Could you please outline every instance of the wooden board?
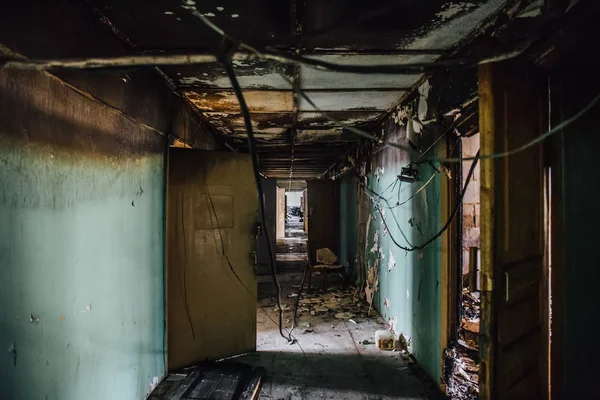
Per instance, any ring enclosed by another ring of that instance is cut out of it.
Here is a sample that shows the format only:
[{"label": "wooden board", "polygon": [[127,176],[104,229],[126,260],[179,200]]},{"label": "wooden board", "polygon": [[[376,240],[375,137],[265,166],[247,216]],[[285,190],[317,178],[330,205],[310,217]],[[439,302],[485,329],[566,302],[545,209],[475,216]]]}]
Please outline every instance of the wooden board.
[{"label": "wooden board", "polygon": [[315,244],[318,248],[327,247],[339,257],[339,182],[331,180],[308,180],[307,185],[308,211],[308,242]]},{"label": "wooden board", "polygon": [[[516,398],[539,399],[547,398],[547,374],[548,333],[542,323],[548,312],[544,294],[546,271],[544,258],[543,163],[541,146],[536,146],[510,157],[481,160],[481,255],[482,267],[481,384],[480,395],[482,399],[507,399]],[[481,66],[479,72],[481,154],[501,153],[518,147],[545,132],[544,83],[535,70],[522,62],[513,61]]]},{"label": "wooden board", "polygon": [[254,350],[256,345],[256,278],[252,263],[252,254],[255,248],[257,220],[257,197],[250,157],[242,154],[212,152],[184,149],[170,149],[167,200],[167,354],[169,371],[209,359],[217,359]]},{"label": "wooden board", "polygon": [[213,400],[253,400],[258,398],[266,372],[263,367],[254,368],[246,364],[227,362],[203,364],[176,374],[171,374],[151,393],[149,400],[190,400],[194,399]]},{"label": "wooden board", "polygon": [[286,208],[286,203],[285,188],[281,188],[277,187],[276,196],[276,219],[277,217],[276,226],[276,238],[285,238],[285,223],[287,211]]}]

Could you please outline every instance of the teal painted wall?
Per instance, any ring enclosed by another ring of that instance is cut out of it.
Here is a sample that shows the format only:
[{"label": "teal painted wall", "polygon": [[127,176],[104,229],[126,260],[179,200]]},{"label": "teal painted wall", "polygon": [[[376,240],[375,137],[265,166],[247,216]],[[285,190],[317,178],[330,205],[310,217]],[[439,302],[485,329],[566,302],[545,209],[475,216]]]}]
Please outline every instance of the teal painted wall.
[{"label": "teal painted wall", "polygon": [[117,112],[78,94],[48,74],[0,71],[0,350],[0,399],[143,399],[165,374],[164,246],[164,141],[162,137],[137,125]]},{"label": "teal painted wall", "polygon": [[[441,361],[440,324],[440,307],[441,245],[439,239],[421,251],[407,252],[397,247],[391,239],[390,234],[401,246],[420,245],[441,229],[440,217],[441,209],[440,176],[436,173],[435,177],[425,188],[406,204],[387,210],[385,203],[381,202],[389,232],[385,232],[385,226],[379,213],[371,201],[369,205],[371,218],[367,235],[366,258],[368,266],[379,265],[379,291],[375,297],[374,306],[389,323],[396,321],[394,329],[397,334],[401,333],[411,341],[410,350],[419,364],[435,382],[439,382]],[[392,208],[398,201],[398,185],[392,189],[391,185],[409,160],[406,154],[391,148],[380,152],[372,160],[371,171],[368,175],[368,187],[387,198]],[[428,164],[421,164],[420,169],[421,181],[413,183],[402,183],[400,190],[400,202],[409,198],[435,172]],[[402,141],[405,137],[405,133],[391,121],[386,124],[386,136],[393,141]],[[396,264],[388,270],[391,257]],[[375,236],[377,236],[377,247],[375,252]],[[435,148],[430,154],[435,155]]]},{"label": "teal painted wall", "polygon": [[353,176],[347,175],[340,179],[340,206],[339,210],[340,214],[340,263],[346,267],[346,273],[352,282],[357,278],[356,274],[355,263],[357,251],[358,223],[357,179]]}]

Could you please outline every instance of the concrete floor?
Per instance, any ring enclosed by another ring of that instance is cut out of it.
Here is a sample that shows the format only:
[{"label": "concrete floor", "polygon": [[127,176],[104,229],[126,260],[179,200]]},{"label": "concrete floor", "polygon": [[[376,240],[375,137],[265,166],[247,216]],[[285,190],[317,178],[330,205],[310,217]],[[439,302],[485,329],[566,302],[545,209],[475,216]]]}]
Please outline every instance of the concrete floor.
[{"label": "concrete floor", "polygon": [[[440,398],[430,382],[421,378],[416,366],[397,352],[381,352],[374,343],[374,334],[376,330],[387,328],[383,320],[374,313],[367,317],[364,306],[351,323],[346,319],[336,319],[333,313],[315,316],[305,311],[298,319],[299,324],[310,323],[310,328],[297,328],[292,332],[297,342],[291,345],[280,336],[276,323],[278,316],[275,308],[276,298],[263,294],[257,307],[257,352],[239,357],[235,361],[266,368],[267,376],[260,395],[260,399],[284,399],[288,400],[315,399],[426,399]],[[291,284],[283,284],[284,303],[291,310],[284,312],[284,327],[290,328],[294,299],[286,296],[294,291]]]}]

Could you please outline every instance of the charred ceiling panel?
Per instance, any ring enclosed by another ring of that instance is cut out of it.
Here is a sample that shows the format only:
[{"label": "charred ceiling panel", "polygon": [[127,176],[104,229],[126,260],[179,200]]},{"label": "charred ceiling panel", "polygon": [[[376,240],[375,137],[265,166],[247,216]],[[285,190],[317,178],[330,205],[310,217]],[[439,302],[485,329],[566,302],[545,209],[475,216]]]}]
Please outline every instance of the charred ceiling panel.
[{"label": "charred ceiling panel", "polygon": [[[358,0],[202,0],[163,0],[149,1],[91,0],[53,4],[34,0],[24,5],[13,3],[0,14],[0,42],[30,57],[47,58],[99,56],[126,54],[147,54],[219,52],[223,42],[221,37],[206,26],[194,13],[200,13],[220,27],[234,39],[244,41],[259,49],[268,46],[333,63],[367,65],[431,62],[456,50],[509,0],[474,0],[449,2],[445,0],[384,0],[377,2]],[[326,71],[258,60],[233,63],[250,110],[264,174],[277,178],[316,177],[341,158],[356,141],[352,134],[321,114],[323,110],[343,125],[357,126],[368,130],[386,115],[422,78],[420,73],[391,75],[373,74],[361,75]],[[222,67],[218,63],[160,68],[161,79],[167,79],[171,87],[186,98],[229,144],[241,151],[247,151],[244,125],[237,99]],[[304,90],[316,107],[292,90],[292,86]]]},{"label": "charred ceiling panel", "polygon": [[[411,0],[388,0],[375,3],[356,0],[332,0],[325,2],[317,0],[307,0],[307,25],[305,30],[307,38],[302,39],[308,49],[319,49],[374,50],[389,51],[407,48],[415,39],[434,31],[449,20],[457,19],[474,11],[483,8],[491,3],[501,4],[503,1],[494,1],[478,0],[449,2],[445,0],[431,0],[427,1]],[[445,49],[454,45],[456,41],[449,40],[445,43],[434,43],[436,49]],[[467,31],[474,28],[473,24],[481,21],[470,21],[469,25],[463,26]],[[490,11],[486,9],[482,12],[484,18]],[[453,38],[460,36],[458,32]]]},{"label": "charred ceiling panel", "polygon": [[[293,107],[293,95],[291,91],[270,91],[248,90],[243,93],[250,112],[257,113],[291,112]],[[239,103],[233,90],[223,91],[198,91],[186,91],[185,95],[200,111],[207,112],[225,112],[240,113]]]},{"label": "charred ceiling panel", "polygon": [[[245,89],[284,89],[291,90],[291,86],[282,76],[282,75],[291,80],[293,76],[293,67],[289,65],[258,60],[251,60],[247,61],[233,61],[234,69],[238,78],[241,87]],[[185,66],[164,68],[164,72],[181,88],[230,88],[231,84],[224,70],[220,64],[215,63],[192,66]]]},{"label": "charred ceiling panel", "polygon": [[[301,67],[302,87],[308,89],[409,89],[420,78],[421,74],[406,75],[356,74],[325,71],[305,66]],[[405,63],[423,63],[432,61],[437,57],[431,54],[427,55],[372,54],[348,53],[331,53],[322,55],[312,55],[308,57],[337,64],[370,65],[391,65]]]},{"label": "charred ceiling panel", "polygon": [[202,24],[183,6],[191,6],[220,26],[233,37],[253,43],[267,44],[289,35],[291,22],[290,2],[273,0],[188,0],[184,2],[179,0],[144,1],[140,0],[129,1],[111,0],[92,0],[92,2],[142,50],[174,50],[217,51],[221,43],[220,37]]},{"label": "charred ceiling panel", "polygon": [[305,98],[300,98],[300,111],[376,111],[374,110],[386,111],[406,92],[402,91],[388,91],[390,92],[359,90],[355,91],[345,91],[341,92],[333,91],[317,91],[308,93],[307,96],[317,108],[313,107]]}]

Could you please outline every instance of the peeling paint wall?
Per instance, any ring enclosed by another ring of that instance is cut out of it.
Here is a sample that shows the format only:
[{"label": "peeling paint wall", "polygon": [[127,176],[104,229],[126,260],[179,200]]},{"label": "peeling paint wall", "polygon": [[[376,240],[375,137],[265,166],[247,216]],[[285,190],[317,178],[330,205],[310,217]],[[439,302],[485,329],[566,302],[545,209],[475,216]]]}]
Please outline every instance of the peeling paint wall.
[{"label": "peeling paint wall", "polygon": [[[143,399],[165,374],[164,241],[164,160],[165,138],[111,109],[76,92],[56,78],[43,73],[0,70],[0,278],[0,397],[14,399]],[[159,108],[148,108],[146,112],[159,113]]]},{"label": "peeling paint wall", "polygon": [[[370,218],[367,224],[365,257],[367,268],[377,267],[379,279],[379,290],[374,297],[374,306],[387,321],[396,334],[402,334],[410,341],[409,349],[419,364],[435,382],[439,382],[441,361],[440,326],[440,287],[441,245],[439,239],[421,251],[408,252],[399,248],[394,242],[406,247],[422,244],[441,229],[441,206],[440,175],[427,164],[421,164],[419,168],[420,179],[413,183],[393,183],[410,160],[405,152],[390,147],[378,152],[372,157],[368,179],[368,187],[388,200],[389,205],[380,200],[376,203],[371,193],[369,202]],[[385,123],[382,132],[388,141],[407,145],[409,136],[414,142],[421,133],[414,131],[414,127],[407,128],[412,118],[401,109]],[[412,199],[408,200],[433,175],[431,182]],[[433,148],[428,155],[434,156],[439,149]]]}]

